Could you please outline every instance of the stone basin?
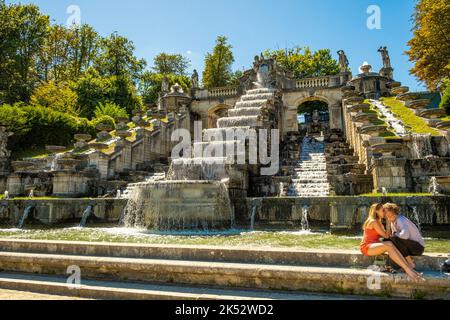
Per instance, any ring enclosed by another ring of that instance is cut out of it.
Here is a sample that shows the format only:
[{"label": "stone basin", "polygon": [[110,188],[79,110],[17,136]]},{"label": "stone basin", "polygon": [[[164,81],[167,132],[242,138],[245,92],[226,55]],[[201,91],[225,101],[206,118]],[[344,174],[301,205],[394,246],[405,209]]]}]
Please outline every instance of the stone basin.
[{"label": "stone basin", "polygon": [[418,93],[408,92],[405,93],[397,95],[396,99],[399,100],[404,101],[415,100],[419,98],[420,97]]},{"label": "stone basin", "polygon": [[421,117],[429,119],[437,119],[445,115],[445,110],[444,110],[440,108],[434,108],[432,109],[423,109],[418,111],[418,115]]},{"label": "stone basin", "polygon": [[67,147],[63,146],[59,146],[47,145],[49,146],[45,146],[45,148],[46,150],[51,152],[54,153],[60,153],[67,149]]},{"label": "stone basin", "polygon": [[30,170],[34,167],[34,163],[30,161],[12,161],[11,164],[14,170],[15,171]]},{"label": "stone basin", "polygon": [[399,86],[401,87],[396,87],[391,89],[391,93],[395,95],[403,94],[409,91],[409,87],[405,86]]},{"label": "stone basin", "polygon": [[397,151],[402,149],[403,147],[404,146],[400,143],[380,143],[382,144],[377,144],[370,147],[371,151],[378,153],[387,153]]},{"label": "stone basin", "polygon": [[347,91],[349,92],[344,92],[342,96],[344,98],[342,99],[347,99],[355,97],[360,97],[360,94],[358,92],[354,91]]},{"label": "stone basin", "polygon": [[360,134],[365,134],[373,136],[379,136],[383,133],[386,133],[387,131],[387,130],[386,126],[380,125],[364,125],[358,129]]},{"label": "stone basin", "polygon": [[118,122],[116,123],[126,123],[130,120],[128,118],[124,117],[118,117],[114,119]]},{"label": "stone basin", "polygon": [[101,123],[97,125],[96,128],[99,131],[112,131],[114,129],[112,125],[110,124],[105,123]]},{"label": "stone basin", "polygon": [[374,113],[367,113],[359,111],[353,118],[353,119],[355,122],[359,122],[368,123],[372,121],[372,120],[376,120],[378,118],[376,114]]},{"label": "stone basin", "polygon": [[418,99],[414,100],[410,100],[406,101],[405,105],[409,108],[416,109],[422,109],[426,107],[431,103],[430,99]]},{"label": "stone basin", "polygon": [[370,110],[370,104],[364,103],[362,104],[356,104],[347,106],[347,110],[351,112],[358,112],[363,111],[361,112],[366,112]]},{"label": "stone basin", "polygon": [[344,100],[344,104],[348,105],[351,104],[359,104],[363,103],[365,99],[363,98],[365,97],[356,96],[358,97],[352,97],[345,99]]},{"label": "stone basin", "polygon": [[399,87],[401,86],[401,82],[395,81],[391,81],[387,83],[386,82],[386,86],[389,88],[394,88]]},{"label": "stone basin", "polygon": [[94,142],[96,143],[92,143],[88,145],[96,150],[101,150],[106,149],[110,146],[108,144],[99,142]]},{"label": "stone basin", "polygon": [[108,140],[112,138],[112,135],[105,131],[102,131],[97,134],[97,140],[99,141],[103,141]]},{"label": "stone basin", "polygon": [[87,141],[92,139],[92,136],[89,134],[75,134],[74,136],[75,140],[82,142]]},{"label": "stone basin", "polygon": [[119,138],[124,138],[131,137],[132,135],[132,133],[128,131],[122,130],[118,131],[116,131],[116,136],[121,137]]},{"label": "stone basin", "polygon": [[341,91],[344,92],[350,92],[355,91],[356,87],[355,89],[355,86],[350,85],[346,85],[346,86],[341,87]]},{"label": "stone basin", "polygon": [[64,170],[65,169],[74,169],[78,166],[84,161],[82,160],[74,159],[64,158],[66,159],[61,159],[57,160],[57,164]]},{"label": "stone basin", "polygon": [[448,130],[446,131],[450,130],[450,121],[442,121],[440,122],[436,125],[437,130],[438,129],[443,130]]}]

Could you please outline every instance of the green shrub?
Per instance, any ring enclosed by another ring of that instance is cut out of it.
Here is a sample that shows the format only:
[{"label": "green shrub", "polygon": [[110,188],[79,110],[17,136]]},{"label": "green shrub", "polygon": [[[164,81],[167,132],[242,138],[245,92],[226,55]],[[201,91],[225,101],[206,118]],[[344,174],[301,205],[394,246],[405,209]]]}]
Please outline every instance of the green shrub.
[{"label": "green shrub", "polygon": [[129,116],[125,108],[123,108],[116,104],[111,102],[108,102],[104,103],[99,103],[94,112],[95,119],[104,116],[108,116],[114,119],[119,117],[123,117],[128,118]]},{"label": "green shrub", "polygon": [[95,118],[92,120],[91,121],[92,126],[95,128],[99,125],[98,124],[104,123],[108,124],[112,126],[112,128],[115,128],[115,120],[111,117],[107,115],[104,115],[97,118]]},{"label": "green shrub", "polygon": [[443,94],[442,99],[439,107],[445,110],[447,115],[450,115],[450,85],[448,85]]},{"label": "green shrub", "polygon": [[46,145],[55,145],[70,146],[73,142],[73,136],[78,133],[84,133],[95,134],[95,128],[91,122],[85,118],[80,118],[48,108],[37,106],[26,106],[19,104],[14,105],[0,105],[0,124],[5,126],[14,133],[9,142],[10,149],[14,151],[25,150],[32,148],[42,147]]}]

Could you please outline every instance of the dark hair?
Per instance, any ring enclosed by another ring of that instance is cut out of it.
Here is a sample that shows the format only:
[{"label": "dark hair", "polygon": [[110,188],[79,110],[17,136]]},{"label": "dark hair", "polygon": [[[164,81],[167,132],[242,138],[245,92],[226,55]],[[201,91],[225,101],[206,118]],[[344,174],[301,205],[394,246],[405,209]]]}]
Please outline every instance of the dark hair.
[{"label": "dark hair", "polygon": [[397,205],[393,203],[387,203],[383,205],[383,207],[384,209],[393,213],[396,215],[398,215],[400,211],[400,207]]}]

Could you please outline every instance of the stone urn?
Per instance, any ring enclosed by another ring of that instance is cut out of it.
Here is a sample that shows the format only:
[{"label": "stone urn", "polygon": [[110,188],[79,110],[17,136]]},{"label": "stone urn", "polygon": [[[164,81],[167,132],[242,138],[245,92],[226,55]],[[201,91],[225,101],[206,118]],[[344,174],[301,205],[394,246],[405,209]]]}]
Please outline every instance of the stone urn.
[{"label": "stone urn", "polygon": [[391,91],[392,94],[397,95],[407,93],[409,91],[409,87],[405,86],[399,86],[401,87],[392,88]]},{"label": "stone urn", "polygon": [[351,97],[343,100],[343,101],[345,105],[360,104],[364,102],[364,97],[358,96],[354,96],[356,97]]},{"label": "stone urn", "polygon": [[382,154],[383,157],[391,157],[394,152],[399,151],[403,149],[403,144],[401,143],[384,143],[380,144],[377,144],[370,147],[370,150],[374,153],[378,153]]},{"label": "stone urn", "polygon": [[388,132],[386,126],[382,125],[372,125],[368,124],[370,125],[364,125],[362,126],[358,129],[359,133],[377,137],[381,136],[383,134]]},{"label": "stone urn", "polygon": [[80,150],[86,148],[88,145],[87,141],[91,140],[92,136],[88,134],[75,134],[74,137],[77,142],[74,144],[75,150]]},{"label": "stone urn", "polygon": [[374,113],[367,113],[359,111],[353,118],[353,120],[356,122],[360,122],[365,124],[369,124],[373,121],[377,120],[378,118],[376,114]]},{"label": "stone urn", "polygon": [[15,173],[16,172],[23,172],[32,171],[34,167],[34,163],[30,161],[14,161],[10,163]]},{"label": "stone urn", "polygon": [[431,103],[430,99],[417,99],[413,100],[409,100],[405,102],[405,106],[409,108],[416,109],[422,109],[426,107]]},{"label": "stone urn", "polygon": [[66,150],[67,150],[67,147],[63,146],[57,146],[49,145],[45,146],[45,148],[48,152],[49,151],[54,154],[61,153]]},{"label": "stone urn", "polygon": [[99,141],[103,141],[108,140],[112,138],[111,134],[109,132],[113,130],[113,126],[109,124],[105,123],[99,123],[96,128],[99,132],[97,134],[97,140]]},{"label": "stone urn", "polygon": [[433,109],[423,109],[418,111],[418,115],[421,117],[429,119],[437,119],[443,116],[445,116],[445,110],[440,108],[435,108]]},{"label": "stone urn", "polygon": [[370,104],[364,103],[362,104],[356,104],[347,106],[347,110],[351,112],[366,112],[370,111]]},{"label": "stone urn", "polygon": [[396,99],[402,101],[407,101],[419,99],[419,94],[411,92],[407,92],[402,94],[397,95]]}]

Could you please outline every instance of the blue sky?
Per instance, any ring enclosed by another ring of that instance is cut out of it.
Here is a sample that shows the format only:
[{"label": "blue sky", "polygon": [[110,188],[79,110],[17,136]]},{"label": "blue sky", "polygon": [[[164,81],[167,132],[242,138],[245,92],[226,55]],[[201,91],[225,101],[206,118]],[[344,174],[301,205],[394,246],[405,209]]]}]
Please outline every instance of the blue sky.
[{"label": "blue sky", "polygon": [[[64,24],[69,16],[66,12],[69,5],[78,5],[81,10],[81,21],[95,27],[98,32],[103,35],[116,31],[132,40],[136,47],[136,55],[147,60],[150,66],[154,56],[160,52],[181,53],[188,57],[192,63],[191,69],[203,70],[203,60],[206,53],[211,50],[217,35],[226,35],[233,46],[235,60],[234,69],[250,68],[255,55],[269,48],[273,49],[307,45],[314,49],[329,48],[337,59],[336,50],[343,49],[346,53],[354,74],[363,62],[368,61],[377,72],[381,66],[381,59],[377,50],[380,45],[387,46],[390,53],[396,79],[416,90],[424,89],[408,71],[412,66],[404,52],[408,48],[406,43],[411,37],[411,16],[414,6],[414,0],[223,0],[158,0],[24,0],[7,2],[35,3],[57,23]],[[369,16],[366,9],[371,5],[378,5],[381,10],[381,29],[369,30],[366,23]]]}]

